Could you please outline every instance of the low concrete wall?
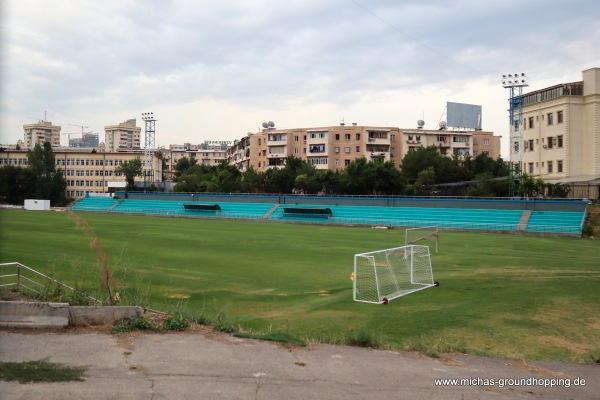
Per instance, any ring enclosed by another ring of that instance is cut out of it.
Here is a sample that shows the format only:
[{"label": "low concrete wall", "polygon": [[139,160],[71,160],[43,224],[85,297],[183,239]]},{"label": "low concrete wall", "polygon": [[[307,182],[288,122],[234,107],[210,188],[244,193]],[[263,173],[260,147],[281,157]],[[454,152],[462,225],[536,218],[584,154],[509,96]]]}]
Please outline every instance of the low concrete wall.
[{"label": "low concrete wall", "polygon": [[13,301],[0,301],[0,327],[9,328],[63,328],[69,325],[91,325],[114,324],[126,319],[144,315],[143,307],[126,306],[122,307],[116,306],[94,306],[90,307],[76,306],[71,307],[68,303],[34,302]]},{"label": "low concrete wall", "polygon": [[0,301],[0,327],[21,328],[63,328],[69,325],[69,303],[32,302],[10,301]]},{"label": "low concrete wall", "polygon": [[70,309],[70,321],[71,325],[94,325],[111,324],[135,317],[144,315],[144,311],[142,307],[126,306],[123,307],[119,306],[72,306]]}]

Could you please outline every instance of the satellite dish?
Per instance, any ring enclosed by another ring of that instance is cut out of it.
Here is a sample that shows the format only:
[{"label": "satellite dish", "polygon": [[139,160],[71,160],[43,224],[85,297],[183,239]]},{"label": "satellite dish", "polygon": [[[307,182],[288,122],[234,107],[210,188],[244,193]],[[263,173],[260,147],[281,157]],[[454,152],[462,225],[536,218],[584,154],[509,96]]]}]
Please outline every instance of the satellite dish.
[{"label": "satellite dish", "polygon": [[275,127],[275,125],[273,121],[269,121],[268,124],[269,127]]},{"label": "satellite dish", "polygon": [[419,128],[421,128],[425,125],[425,121],[423,120],[418,120],[417,123]]},{"label": "satellite dish", "polygon": [[248,137],[252,136],[252,132],[247,132],[247,137]]},{"label": "satellite dish", "polygon": [[442,129],[446,128],[447,126],[447,125],[446,121],[443,121],[443,120],[439,122],[439,128]]},{"label": "satellite dish", "polygon": [[268,123],[267,122],[263,122],[262,125],[263,128],[268,128]]}]

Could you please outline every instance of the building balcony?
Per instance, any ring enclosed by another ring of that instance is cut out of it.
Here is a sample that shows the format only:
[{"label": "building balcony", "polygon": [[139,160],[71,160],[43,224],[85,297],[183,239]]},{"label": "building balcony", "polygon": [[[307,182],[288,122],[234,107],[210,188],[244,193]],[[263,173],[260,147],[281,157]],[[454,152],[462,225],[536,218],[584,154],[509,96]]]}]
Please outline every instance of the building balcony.
[{"label": "building balcony", "polygon": [[283,139],[281,140],[268,140],[267,142],[267,146],[276,146],[287,145],[287,139]]},{"label": "building balcony", "polygon": [[267,156],[267,158],[283,159],[287,157],[288,156],[284,153],[268,153]]},{"label": "building balcony", "polygon": [[389,145],[390,144],[390,140],[388,137],[384,138],[379,138],[369,137],[368,139],[368,143],[375,144],[385,144]]}]

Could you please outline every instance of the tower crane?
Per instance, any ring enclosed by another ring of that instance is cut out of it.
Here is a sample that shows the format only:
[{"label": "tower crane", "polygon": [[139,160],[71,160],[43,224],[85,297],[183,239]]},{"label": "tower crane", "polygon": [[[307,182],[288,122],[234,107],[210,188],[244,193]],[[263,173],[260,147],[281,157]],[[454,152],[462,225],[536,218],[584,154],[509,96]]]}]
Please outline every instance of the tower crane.
[{"label": "tower crane", "polygon": [[[66,132],[62,134],[66,134],[68,137],[68,146],[70,146],[70,140],[71,134],[76,134],[81,133],[81,134],[83,138],[84,132],[85,134],[84,129],[88,128],[88,126],[84,126],[75,124],[67,124],[71,126],[76,126],[81,128],[81,132]],[[89,133],[91,132],[86,132]]]}]

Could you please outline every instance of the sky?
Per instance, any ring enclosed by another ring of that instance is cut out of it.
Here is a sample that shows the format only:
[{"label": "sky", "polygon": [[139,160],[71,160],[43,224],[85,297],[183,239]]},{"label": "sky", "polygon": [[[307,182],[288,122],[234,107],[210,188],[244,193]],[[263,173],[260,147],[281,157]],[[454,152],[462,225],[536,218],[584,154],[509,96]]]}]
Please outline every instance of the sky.
[{"label": "sky", "polygon": [[[11,144],[23,139],[23,125],[45,120],[62,127],[62,133],[97,132],[104,141],[104,127],[136,118],[143,132],[142,112],[154,112],[156,146],[220,140],[231,141],[260,130],[263,122],[273,121],[278,129],[319,127],[346,124],[416,128],[418,120],[424,120],[426,129],[437,129],[439,122],[446,119],[446,102],[482,105],[482,129],[502,136],[502,157],[508,158],[508,90],[501,85],[502,74],[526,72],[530,85],[524,93],[558,84],[582,80],[581,71],[600,66],[600,3],[596,0],[483,0],[169,0],[3,0],[0,4],[0,143]],[[67,135],[62,136],[62,144],[67,145]]]}]

